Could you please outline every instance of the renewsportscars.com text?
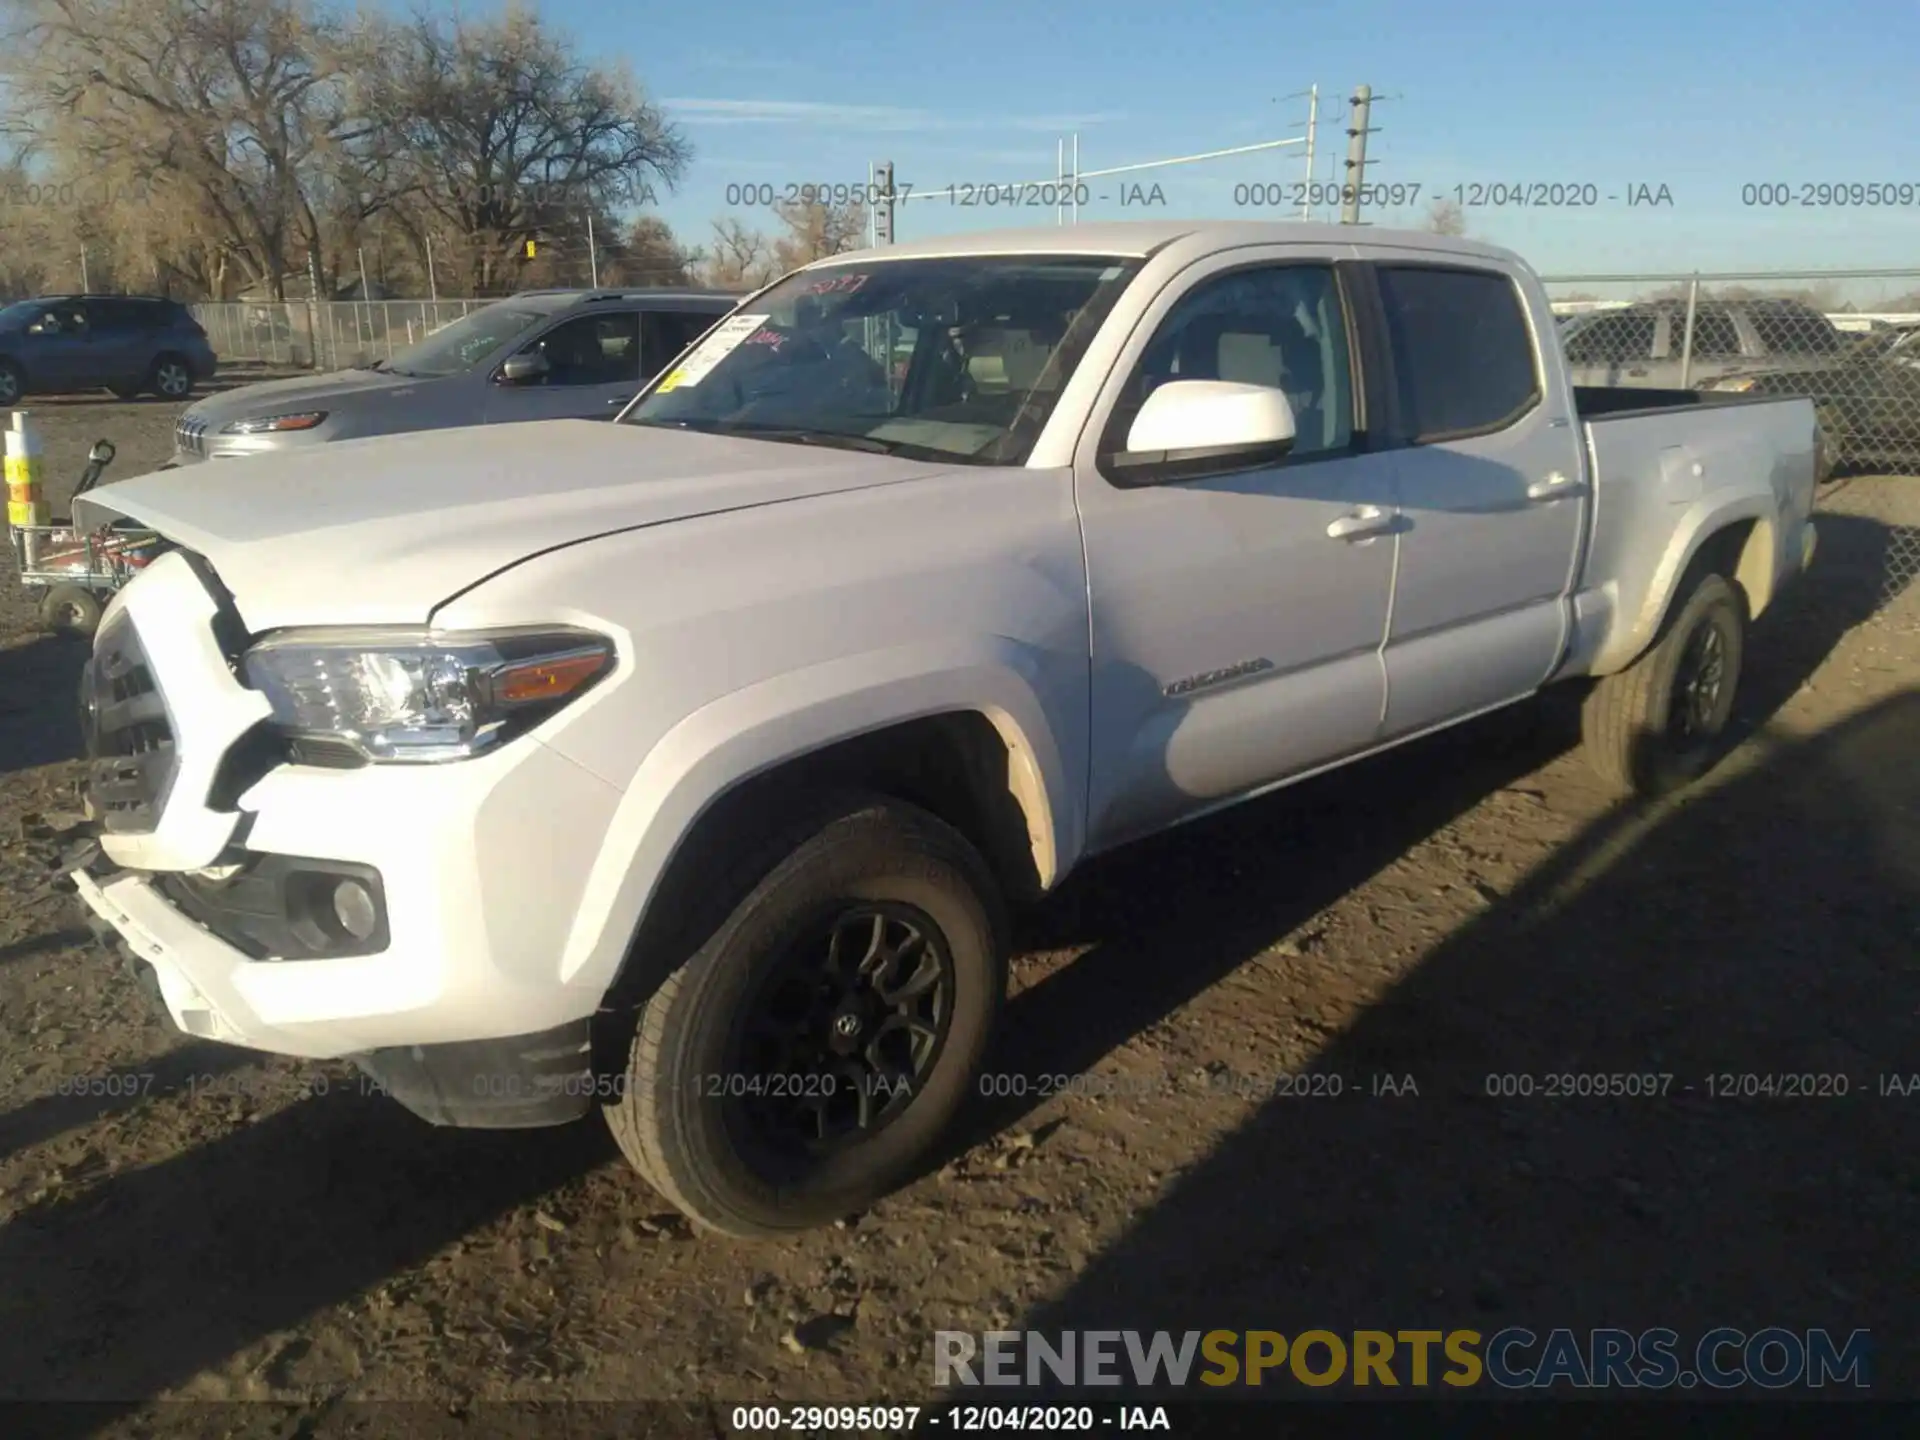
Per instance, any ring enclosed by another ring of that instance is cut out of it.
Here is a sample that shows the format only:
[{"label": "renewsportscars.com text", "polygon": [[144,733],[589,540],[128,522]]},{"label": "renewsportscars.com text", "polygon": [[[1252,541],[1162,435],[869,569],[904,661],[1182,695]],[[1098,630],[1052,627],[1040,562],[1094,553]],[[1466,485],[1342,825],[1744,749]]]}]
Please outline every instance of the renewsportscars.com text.
[{"label": "renewsportscars.com text", "polygon": [[1439,1329],[1167,1332],[1130,1330],[935,1332],[933,1381],[939,1386],[1193,1387],[1330,1386],[1435,1388],[1604,1389],[1869,1388],[1870,1332],[1770,1327],[1749,1332],[1724,1326],[1689,1338],[1670,1328],[1533,1331],[1516,1325],[1493,1332]]}]

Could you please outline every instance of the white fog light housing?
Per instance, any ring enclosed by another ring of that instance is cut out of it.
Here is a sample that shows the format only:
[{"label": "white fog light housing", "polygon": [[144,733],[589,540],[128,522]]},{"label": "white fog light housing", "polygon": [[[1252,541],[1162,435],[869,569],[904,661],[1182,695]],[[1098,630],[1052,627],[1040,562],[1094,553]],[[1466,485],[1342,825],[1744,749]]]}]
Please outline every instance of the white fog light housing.
[{"label": "white fog light housing", "polygon": [[222,427],[221,434],[244,436],[307,430],[317,426],[326,418],[328,411],[290,413],[236,420]]},{"label": "white fog light housing", "polygon": [[608,638],[582,630],[549,628],[460,633],[383,629],[295,629],[274,634],[252,647],[243,658],[244,679],[271,702],[271,724],[299,747],[310,742],[369,761],[431,763],[471,758],[541,721],[586,691],[612,667],[614,648]]}]

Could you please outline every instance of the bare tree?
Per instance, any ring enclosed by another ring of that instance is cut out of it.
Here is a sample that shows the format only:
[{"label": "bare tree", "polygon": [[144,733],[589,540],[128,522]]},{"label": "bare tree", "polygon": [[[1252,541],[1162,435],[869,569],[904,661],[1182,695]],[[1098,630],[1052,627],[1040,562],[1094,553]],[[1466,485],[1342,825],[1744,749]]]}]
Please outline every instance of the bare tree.
[{"label": "bare tree", "polygon": [[1430,205],[1422,225],[1423,230],[1445,236],[1464,236],[1467,232],[1466,219],[1464,209],[1458,202],[1438,196]]},{"label": "bare tree", "polygon": [[649,286],[689,287],[695,284],[695,272],[702,258],[700,252],[682,247],[666,223],[656,216],[644,215],[632,222],[624,237],[609,247],[611,264],[604,269],[618,283]]},{"label": "bare tree", "polygon": [[770,241],[764,233],[749,229],[737,219],[726,219],[713,222],[714,238],[702,268],[702,277],[707,284],[722,289],[754,289],[769,282],[782,272],[782,267],[773,255]]},{"label": "bare tree", "polygon": [[774,208],[789,233],[774,242],[773,253],[782,271],[791,270],[814,261],[862,247],[865,241],[867,219],[864,205],[858,202],[835,206],[816,201],[781,203]]},{"label": "bare tree", "polygon": [[346,30],[336,16],[302,0],[14,0],[15,21],[0,48],[14,125],[59,154],[78,176],[119,176],[167,194],[217,242],[222,261],[282,298],[286,274],[320,239],[313,190],[323,156],[348,140],[357,125],[346,108]]},{"label": "bare tree", "polygon": [[395,190],[423,244],[429,236],[464,265],[473,292],[487,293],[516,278],[526,242],[587,214],[635,207],[657,186],[671,189],[685,170],[691,148],[626,70],[577,59],[570,40],[549,31],[532,12],[515,9],[494,20],[420,13],[404,24],[370,23],[358,93],[362,107],[389,144],[367,162]]}]

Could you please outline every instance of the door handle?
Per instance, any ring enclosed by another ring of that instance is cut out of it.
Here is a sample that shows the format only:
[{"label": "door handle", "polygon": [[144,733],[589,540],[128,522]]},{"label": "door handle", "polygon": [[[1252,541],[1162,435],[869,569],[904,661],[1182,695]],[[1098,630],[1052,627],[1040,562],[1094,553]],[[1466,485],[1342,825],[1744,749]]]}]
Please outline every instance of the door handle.
[{"label": "door handle", "polygon": [[1332,521],[1325,529],[1329,538],[1347,540],[1360,540],[1383,533],[1392,527],[1393,517],[1379,506],[1364,505]]},{"label": "door handle", "polygon": [[1560,472],[1554,472],[1528,486],[1526,493],[1528,500],[1543,502],[1566,498],[1584,493],[1584,485]]}]

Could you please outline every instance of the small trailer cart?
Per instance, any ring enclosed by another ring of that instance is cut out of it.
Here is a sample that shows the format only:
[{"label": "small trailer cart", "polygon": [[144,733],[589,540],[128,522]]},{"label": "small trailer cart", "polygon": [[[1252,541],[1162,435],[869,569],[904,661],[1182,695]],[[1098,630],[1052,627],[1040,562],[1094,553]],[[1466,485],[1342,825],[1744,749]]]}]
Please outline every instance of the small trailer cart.
[{"label": "small trailer cart", "polygon": [[[84,533],[68,521],[10,526],[10,536],[21,583],[30,591],[40,591],[39,612],[44,629],[90,639],[111,596],[157,555],[161,542],[155,532],[115,525]],[[89,464],[74,494],[90,490],[116,453],[111,443],[101,439],[90,450]]]}]

